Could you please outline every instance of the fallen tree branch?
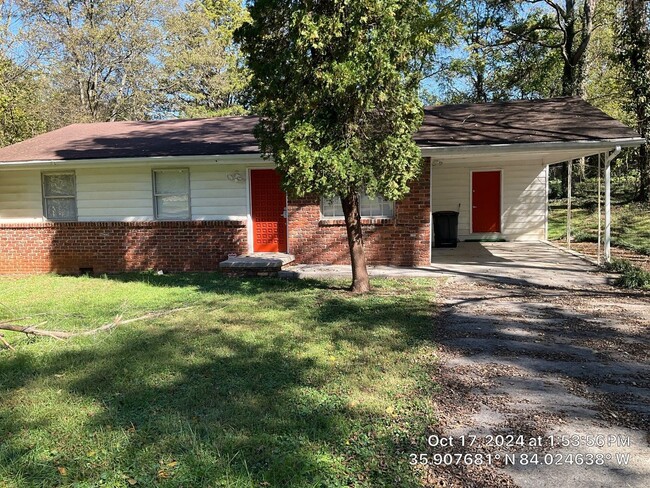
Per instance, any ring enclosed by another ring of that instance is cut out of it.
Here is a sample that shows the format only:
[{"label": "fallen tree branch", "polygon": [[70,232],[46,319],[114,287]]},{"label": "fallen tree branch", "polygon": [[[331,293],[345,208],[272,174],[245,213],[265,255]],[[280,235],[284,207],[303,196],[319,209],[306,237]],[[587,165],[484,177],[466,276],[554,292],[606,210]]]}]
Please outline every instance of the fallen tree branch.
[{"label": "fallen tree branch", "polygon": [[0,334],[0,342],[7,348],[13,351],[15,351],[15,348],[8,343],[2,334]]},{"label": "fallen tree branch", "polygon": [[[110,330],[120,325],[131,323],[138,321],[159,317],[180,311],[189,309],[194,307],[189,306],[158,312],[151,312],[139,317],[123,320],[121,315],[116,316],[114,321],[93,329],[79,332],[70,332],[51,330],[42,330],[37,328],[47,323],[45,322],[29,326],[22,326],[6,322],[0,323],[0,329],[5,330],[22,333],[29,335],[50,337],[59,340],[64,340],[75,337],[93,335],[101,332]],[[3,345],[11,347],[6,340],[2,339]]]},{"label": "fallen tree branch", "polygon": [[45,315],[45,313],[41,313],[33,316],[28,316],[17,318],[13,318],[9,320],[6,320],[0,321],[0,325],[28,320],[32,320],[35,316],[38,316]]}]

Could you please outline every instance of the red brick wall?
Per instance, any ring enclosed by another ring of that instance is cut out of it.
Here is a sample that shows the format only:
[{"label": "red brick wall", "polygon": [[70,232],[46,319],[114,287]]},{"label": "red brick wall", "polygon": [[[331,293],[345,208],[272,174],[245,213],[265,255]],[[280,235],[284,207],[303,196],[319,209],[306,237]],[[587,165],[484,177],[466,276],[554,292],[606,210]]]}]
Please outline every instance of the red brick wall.
[{"label": "red brick wall", "polygon": [[218,263],[227,258],[228,253],[245,253],[247,248],[246,222],[240,221],[195,221],[191,222],[92,222],[13,224],[0,224],[0,273],[34,273],[43,272],[78,273],[80,268],[92,268],[95,273],[109,273],[150,269],[170,271],[206,271],[218,269]]},{"label": "red brick wall", "polygon": [[[393,219],[366,219],[362,220],[366,256],[369,264],[412,266],[428,266],[430,262],[430,174],[426,165],[419,178],[410,185],[411,190],[405,199],[395,204],[395,214]],[[330,264],[349,264],[349,252],[344,221],[320,219],[320,200],[317,196],[299,199],[289,199],[289,252],[295,255],[297,263]]]}]

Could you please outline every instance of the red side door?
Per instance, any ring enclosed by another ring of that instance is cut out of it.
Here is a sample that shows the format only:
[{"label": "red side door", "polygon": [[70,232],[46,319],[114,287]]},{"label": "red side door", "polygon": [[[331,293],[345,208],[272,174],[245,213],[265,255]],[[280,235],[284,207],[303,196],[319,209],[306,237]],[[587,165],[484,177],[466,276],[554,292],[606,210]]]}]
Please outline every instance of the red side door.
[{"label": "red side door", "polygon": [[253,228],[253,252],[287,252],[287,220],[285,216],[286,202],[286,194],[281,190],[279,173],[272,169],[263,169],[259,170],[251,170],[250,177],[251,205],[251,212]]},{"label": "red side door", "polygon": [[501,171],[476,171],[472,173],[472,232],[476,233],[501,232]]}]

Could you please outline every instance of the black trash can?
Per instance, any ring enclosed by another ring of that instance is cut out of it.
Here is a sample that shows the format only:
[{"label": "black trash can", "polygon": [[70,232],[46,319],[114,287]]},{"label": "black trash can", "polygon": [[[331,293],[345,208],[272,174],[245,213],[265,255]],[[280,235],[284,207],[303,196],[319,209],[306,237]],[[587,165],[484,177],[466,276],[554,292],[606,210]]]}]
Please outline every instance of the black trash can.
[{"label": "black trash can", "polygon": [[455,211],[441,211],[433,213],[434,241],[435,248],[452,247],[457,247],[458,237],[458,219],[459,213]]}]

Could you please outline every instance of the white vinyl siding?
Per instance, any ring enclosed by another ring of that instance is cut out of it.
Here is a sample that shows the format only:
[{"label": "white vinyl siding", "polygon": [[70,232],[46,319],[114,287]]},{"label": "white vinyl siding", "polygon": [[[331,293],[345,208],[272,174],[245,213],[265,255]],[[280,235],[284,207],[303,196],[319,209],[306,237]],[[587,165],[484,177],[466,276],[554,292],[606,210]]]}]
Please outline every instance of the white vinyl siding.
[{"label": "white vinyl siding", "polygon": [[[154,221],[154,207],[152,171],[159,169],[152,163],[132,166],[98,167],[82,166],[74,169],[76,180],[78,221]],[[189,168],[191,195],[191,220],[246,220],[248,212],[247,187],[247,167],[267,167],[268,163],[263,161],[253,163],[225,165],[216,164],[192,166],[189,162],[185,164],[180,160],[178,167]],[[44,221],[41,170],[0,170],[0,223]]]},{"label": "white vinyl siding", "polygon": [[247,188],[247,171],[246,166],[227,165],[229,166],[197,166],[191,168],[192,216],[193,220],[237,220],[246,218],[248,211]]},{"label": "white vinyl siding", "polygon": [[41,180],[41,171],[37,170],[29,170],[25,171],[6,171],[0,172],[0,222],[34,222],[43,220],[43,206]]},{"label": "white vinyl siding", "polygon": [[82,168],[77,170],[78,209],[80,221],[145,221],[154,219],[152,191],[152,181],[151,168],[144,166],[137,167],[95,168]]},{"label": "white vinyl siding", "polygon": [[[459,212],[459,240],[500,237],[510,240],[540,240],[545,238],[547,196],[546,169],[540,162],[508,162],[490,161],[457,163],[452,161],[439,164],[434,163],[432,167],[432,212],[450,210]],[[490,170],[501,170],[502,185],[501,232],[496,234],[471,233],[471,171],[488,171]]]}]

